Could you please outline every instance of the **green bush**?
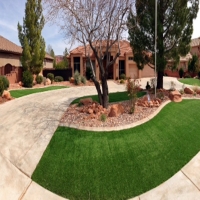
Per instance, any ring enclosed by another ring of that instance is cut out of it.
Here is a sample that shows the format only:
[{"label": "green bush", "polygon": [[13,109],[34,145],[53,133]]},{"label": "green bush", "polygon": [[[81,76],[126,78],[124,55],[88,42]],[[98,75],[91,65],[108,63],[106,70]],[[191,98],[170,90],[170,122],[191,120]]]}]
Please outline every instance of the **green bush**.
[{"label": "green bush", "polygon": [[0,97],[3,93],[4,89],[4,85],[2,79],[0,79]]},{"label": "green bush", "polygon": [[86,78],[83,76],[81,76],[81,82],[84,84],[86,84]]},{"label": "green bush", "polygon": [[107,120],[107,115],[103,113],[100,117],[100,119],[103,123],[104,122]]},{"label": "green bush", "polygon": [[92,69],[90,67],[86,67],[86,76],[87,80],[90,80],[93,74],[92,73]]},{"label": "green bush", "polygon": [[180,68],[179,70],[179,74],[180,78],[182,78],[184,73],[184,72],[183,68]]},{"label": "green bush", "polygon": [[47,79],[48,77],[51,81],[51,84],[54,80],[54,74],[52,73],[48,73],[47,75]]},{"label": "green bush", "polygon": [[200,70],[198,73],[198,77],[200,80]]},{"label": "green bush", "polygon": [[56,82],[60,82],[64,81],[63,77],[61,76],[56,76],[54,80]]},{"label": "green bush", "polygon": [[74,74],[74,81],[75,85],[79,85],[81,82],[81,77],[78,71],[76,70]]},{"label": "green bush", "polygon": [[4,76],[0,76],[1,81],[2,80],[4,88],[4,90],[7,90],[9,87],[9,83],[8,79]]},{"label": "green bush", "polygon": [[43,76],[39,75],[37,75],[35,81],[36,79],[37,84],[41,84],[43,81]]},{"label": "green bush", "polygon": [[26,87],[31,88],[33,85],[33,76],[31,72],[27,70],[28,71],[25,71],[23,72],[22,81],[24,85],[24,87]]},{"label": "green bush", "polygon": [[123,80],[122,78],[120,81],[120,84],[124,84],[125,82],[124,78]]},{"label": "green bush", "polygon": [[121,74],[120,76],[120,80],[121,79],[125,80],[126,79],[126,75],[125,74]]}]

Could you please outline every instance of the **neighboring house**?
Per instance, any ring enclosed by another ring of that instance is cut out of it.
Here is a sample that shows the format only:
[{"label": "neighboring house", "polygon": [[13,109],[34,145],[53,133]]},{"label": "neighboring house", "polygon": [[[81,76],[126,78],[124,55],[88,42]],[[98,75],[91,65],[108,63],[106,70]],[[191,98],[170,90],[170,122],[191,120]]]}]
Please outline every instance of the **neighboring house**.
[{"label": "neighboring house", "polygon": [[[127,78],[128,77],[135,78],[150,77],[155,77],[154,70],[148,66],[145,66],[143,70],[138,70],[137,64],[133,60],[133,55],[131,47],[129,42],[125,40],[121,40],[120,43],[120,55],[112,66],[109,67],[108,72],[108,79],[115,79],[119,78],[121,74],[125,74]],[[89,66],[89,61],[87,61],[87,59],[85,55],[85,50],[84,46],[80,46],[69,52],[71,53],[67,56],[67,57],[69,61],[69,64],[72,69],[72,75],[74,75],[74,73],[77,69],[79,71],[81,75],[85,75],[86,71],[86,67]],[[92,51],[90,51],[90,55],[96,74],[97,79],[99,80],[100,78],[100,72],[97,61]],[[118,46],[114,44],[110,51],[111,56],[111,60],[115,56],[118,50]],[[87,45],[86,49],[89,49],[89,45]]]},{"label": "neighboring house", "polygon": [[200,64],[200,38],[194,38],[196,39],[192,39],[190,44],[191,48],[189,53],[184,57],[180,57],[180,61],[177,67],[174,67],[174,63],[173,60],[169,60],[166,67],[165,74],[167,74],[169,76],[179,77],[179,73],[178,72],[181,67],[186,73],[188,70],[188,65],[189,61],[192,57],[192,55],[197,55],[199,59],[199,66]]},{"label": "neighboring house", "polygon": [[62,55],[57,55],[55,56],[56,64],[57,64],[63,61],[63,59],[64,59]]},{"label": "neighboring house", "polygon": [[[12,42],[1,36],[0,37],[0,75],[3,75],[7,77],[10,83],[18,83],[22,78],[22,68],[20,60],[20,58],[22,54],[22,48]],[[53,58],[47,54],[45,56],[43,69],[44,68],[53,68]]]}]

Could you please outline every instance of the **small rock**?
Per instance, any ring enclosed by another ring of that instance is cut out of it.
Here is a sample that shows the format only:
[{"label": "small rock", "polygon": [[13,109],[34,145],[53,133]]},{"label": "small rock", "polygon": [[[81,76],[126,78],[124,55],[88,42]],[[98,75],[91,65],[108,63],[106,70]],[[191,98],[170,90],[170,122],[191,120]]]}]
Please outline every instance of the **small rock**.
[{"label": "small rock", "polygon": [[182,100],[182,99],[181,95],[179,91],[175,90],[176,91],[171,91],[169,95],[170,100],[174,102],[181,102]]},{"label": "small rock", "polygon": [[184,87],[184,93],[187,94],[194,94],[194,91],[190,88],[186,87],[185,89]]},{"label": "small rock", "polygon": [[115,104],[113,105],[112,105],[108,116],[111,117],[116,117],[123,113],[124,111],[124,107],[120,104]]},{"label": "small rock", "polygon": [[92,103],[93,102],[92,98],[83,98],[85,99],[80,99],[80,103],[82,103],[84,105],[88,105]]},{"label": "small rock", "polygon": [[9,91],[5,90],[4,91],[2,95],[2,98],[4,98],[8,100],[11,100],[12,98]]}]

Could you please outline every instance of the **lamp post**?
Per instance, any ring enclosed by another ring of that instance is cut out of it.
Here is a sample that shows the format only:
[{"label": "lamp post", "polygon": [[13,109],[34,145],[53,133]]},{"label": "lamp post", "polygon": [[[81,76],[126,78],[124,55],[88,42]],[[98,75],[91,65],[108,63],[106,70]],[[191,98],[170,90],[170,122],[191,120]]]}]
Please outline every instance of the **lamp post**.
[{"label": "lamp post", "polygon": [[155,97],[156,99],[156,95],[157,81],[157,72],[156,68],[157,62],[157,0],[155,0]]}]

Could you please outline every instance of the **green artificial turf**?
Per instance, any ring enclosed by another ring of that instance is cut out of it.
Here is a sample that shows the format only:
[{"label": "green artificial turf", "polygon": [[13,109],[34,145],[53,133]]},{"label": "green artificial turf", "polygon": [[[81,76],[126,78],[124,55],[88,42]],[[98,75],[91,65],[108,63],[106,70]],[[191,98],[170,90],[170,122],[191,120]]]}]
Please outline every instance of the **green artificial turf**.
[{"label": "green artificial turf", "polygon": [[15,90],[11,90],[10,93],[12,97],[17,98],[31,94],[36,93],[43,92],[47,91],[60,89],[67,88],[66,86],[51,86],[49,87],[41,88],[31,89]]},{"label": "green artificial turf", "polygon": [[[125,101],[130,99],[127,92],[126,91],[124,92],[119,92],[113,93],[109,93],[109,101],[110,103],[114,102]],[[91,98],[94,100],[92,101],[96,101],[99,102],[98,97],[98,95],[92,95],[90,96],[86,96],[78,98],[71,102],[71,104],[79,103],[80,99],[85,98]],[[144,96],[147,93],[143,91],[139,92],[137,94],[138,97]]]},{"label": "green artificial turf", "polygon": [[71,200],[86,200],[90,199],[95,200],[112,200],[127,199],[136,196],[149,190],[157,186],[168,179],[181,169],[189,160],[199,152],[200,148],[200,124],[198,119],[200,119],[200,100],[184,100],[180,103],[171,103],[164,107],[158,115],[146,123],[131,129],[119,131],[101,132],[83,131],[65,127],[58,127],[32,176],[33,180],[49,190]]},{"label": "green artificial turf", "polygon": [[182,82],[181,83],[195,86],[200,86],[200,80],[199,79],[189,78],[183,78],[178,80],[180,81],[178,82]]}]

